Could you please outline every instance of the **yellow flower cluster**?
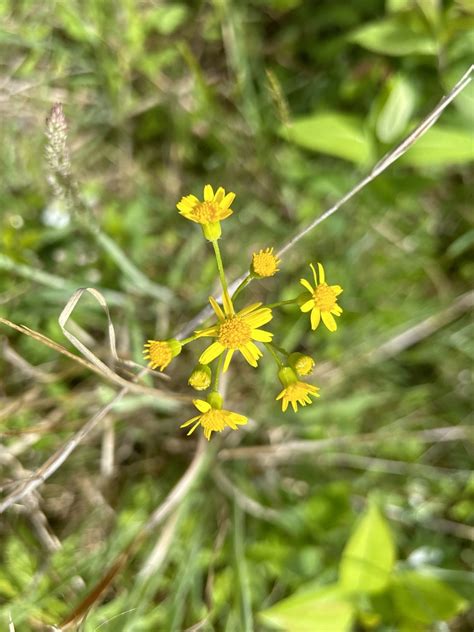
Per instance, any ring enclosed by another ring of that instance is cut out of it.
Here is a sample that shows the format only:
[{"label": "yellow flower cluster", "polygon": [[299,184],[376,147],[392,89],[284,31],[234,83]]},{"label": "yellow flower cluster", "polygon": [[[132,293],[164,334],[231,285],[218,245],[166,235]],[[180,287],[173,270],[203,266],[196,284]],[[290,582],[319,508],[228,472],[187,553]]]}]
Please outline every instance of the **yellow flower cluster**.
[{"label": "yellow flower cluster", "polygon": [[219,389],[220,375],[228,370],[237,351],[251,367],[256,368],[263,355],[262,345],[274,359],[278,368],[278,378],[284,388],[276,396],[284,413],[290,406],[295,413],[299,406],[310,405],[319,395],[319,387],[298,379],[311,374],[315,365],[313,358],[300,352],[288,352],[274,344],[272,332],[261,328],[273,319],[273,309],[288,304],[296,305],[304,313],[309,313],[311,329],[315,330],[321,321],[331,333],[337,330],[336,318],[343,313],[336,300],[343,289],[338,285],[328,285],[322,263],[317,263],[318,273],[312,263],[313,285],[305,279],[299,280],[305,291],[292,299],[266,306],[260,302],[252,303],[237,310],[235,306],[239,295],[252,280],[273,277],[279,270],[280,261],[271,246],[253,253],[248,273],[232,294],[229,291],[218,241],[222,235],[221,221],[233,214],[231,207],[235,199],[235,194],[220,187],[215,191],[209,183],[204,188],[202,201],[193,194],[182,197],[177,206],[180,214],[192,222],[200,224],[205,238],[212,244],[222,291],[220,300],[211,296],[209,300],[215,316],[215,322],[204,328],[196,330],[188,339],[149,340],[144,347],[144,356],[150,368],[164,371],[173,359],[180,354],[184,346],[194,341],[207,337],[213,340],[201,353],[197,364],[189,376],[188,384],[197,391],[210,390],[206,398],[193,400],[199,414],[182,424],[182,428],[190,428],[186,434],[191,435],[198,426],[202,427],[205,438],[209,440],[213,432],[222,432],[226,427],[235,430],[247,423],[247,417],[223,408],[223,399]]}]

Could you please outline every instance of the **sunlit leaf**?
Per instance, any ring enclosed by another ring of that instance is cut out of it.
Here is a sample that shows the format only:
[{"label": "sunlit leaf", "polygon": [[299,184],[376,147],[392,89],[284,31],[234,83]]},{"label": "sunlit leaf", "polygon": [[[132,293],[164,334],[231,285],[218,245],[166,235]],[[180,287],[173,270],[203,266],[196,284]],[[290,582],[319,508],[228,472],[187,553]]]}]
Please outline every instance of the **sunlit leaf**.
[{"label": "sunlit leaf", "polygon": [[412,146],[405,156],[401,159],[403,163],[415,166],[443,166],[453,164],[460,164],[467,163],[474,160],[474,136],[471,130],[453,127],[442,126],[438,124],[430,130]]},{"label": "sunlit leaf", "polygon": [[371,503],[352,534],[343,552],[340,568],[340,583],[347,591],[373,593],[383,590],[388,584],[395,559],[395,548],[392,535],[385,520],[375,505]]},{"label": "sunlit leaf", "polygon": [[344,594],[338,585],[312,588],[292,596],[278,603],[260,614],[262,621],[266,623],[283,629],[287,632],[312,632],[319,630],[326,632],[348,632],[351,628],[352,621],[354,617],[354,608],[351,603],[344,598]]},{"label": "sunlit leaf", "polygon": [[290,141],[300,146],[313,151],[338,157],[357,164],[364,164],[371,160],[372,153],[371,140],[365,131],[363,121],[355,117],[335,112],[327,112],[312,115],[294,120],[289,129],[284,132]]},{"label": "sunlit leaf", "polygon": [[437,47],[435,42],[428,32],[422,32],[417,30],[398,18],[394,17],[385,19],[367,24],[354,32],[350,36],[350,40],[371,51],[383,54],[395,56],[400,56],[417,54],[432,55],[436,54]]},{"label": "sunlit leaf", "polygon": [[404,571],[394,575],[390,589],[398,612],[403,616],[415,622],[427,624],[443,620],[449,620],[467,607],[467,601],[443,582],[432,576],[413,571]]},{"label": "sunlit leaf", "polygon": [[376,126],[376,132],[379,139],[385,143],[390,143],[400,136],[405,130],[412,115],[415,104],[415,93],[413,88],[409,81],[400,74],[391,80],[388,87],[388,95],[384,105],[377,119]]}]

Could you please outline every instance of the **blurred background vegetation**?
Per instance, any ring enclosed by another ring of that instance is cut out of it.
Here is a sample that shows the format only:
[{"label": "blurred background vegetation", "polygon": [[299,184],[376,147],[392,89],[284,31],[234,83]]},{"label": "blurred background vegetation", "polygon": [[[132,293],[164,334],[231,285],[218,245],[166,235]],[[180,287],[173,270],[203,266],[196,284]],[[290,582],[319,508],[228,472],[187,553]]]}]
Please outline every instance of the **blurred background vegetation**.
[{"label": "blurred background vegetation", "polygon": [[[329,280],[344,287],[338,333],[308,332],[307,317],[285,308],[273,320],[283,346],[315,355],[321,399],[297,413],[282,414],[274,399],[279,389],[271,359],[262,362],[257,374],[235,361],[228,384],[227,407],[252,416],[247,427],[214,441],[193,486],[165,521],[120,557],[189,466],[199,441],[177,428],[192,412],[187,402],[135,392],[127,394],[47,482],[6,511],[0,521],[0,621],[6,630],[10,614],[16,631],[44,630],[61,624],[86,597],[92,595],[87,619],[73,618],[72,629],[144,632],[194,630],[319,632],[425,630],[466,632],[474,627],[468,604],[473,591],[474,478],[469,473],[474,451],[468,425],[472,409],[471,369],[474,356],[468,292],[473,273],[472,181],[474,92],[471,85],[450,105],[434,128],[405,156],[285,256],[278,276],[248,288],[251,299],[275,301],[292,297],[310,261],[324,261]],[[466,71],[472,59],[474,12],[473,0],[361,0],[353,2],[278,0],[163,2],[147,0],[0,0],[0,316],[38,331],[75,352],[58,327],[58,316],[75,288],[93,286],[104,292],[116,330],[120,357],[140,362],[144,339],[171,335],[199,312],[216,286],[215,262],[197,227],[179,216],[174,205],[183,194],[199,193],[207,182],[236,192],[235,213],[224,225],[223,254],[231,279],[245,271],[253,250],[281,244],[339,199],[438,102]],[[6,497],[16,481],[25,479],[114,396],[118,388],[67,357],[2,324],[0,361],[1,491]],[[79,211],[53,195],[44,158],[44,121],[54,102],[62,102],[68,120],[72,167],[83,204]],[[111,363],[105,314],[91,298],[82,298],[69,328],[105,362]],[[146,384],[189,395],[186,379],[195,358],[187,351],[170,368],[171,383],[146,377]]]}]

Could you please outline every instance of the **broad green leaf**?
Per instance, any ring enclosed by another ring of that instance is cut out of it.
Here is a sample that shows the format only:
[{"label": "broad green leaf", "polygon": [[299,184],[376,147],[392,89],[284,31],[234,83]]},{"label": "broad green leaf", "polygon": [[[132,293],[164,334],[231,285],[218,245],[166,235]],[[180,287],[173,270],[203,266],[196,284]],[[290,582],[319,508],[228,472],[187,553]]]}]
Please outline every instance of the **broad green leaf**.
[{"label": "broad green leaf", "polygon": [[340,568],[340,583],[346,591],[369,593],[375,593],[384,589],[389,582],[395,559],[395,548],[392,535],[385,520],[375,505],[371,503],[352,534],[343,552]]},{"label": "broad green leaf", "polygon": [[259,614],[263,622],[283,629],[287,632],[312,632],[319,630],[326,632],[349,632],[354,616],[354,608],[344,597],[344,593],[337,584],[324,587],[311,588],[281,601],[270,608]]},{"label": "broad green leaf", "polygon": [[376,126],[376,132],[379,139],[385,143],[390,143],[403,134],[412,115],[415,104],[415,93],[413,88],[409,81],[400,74],[391,80],[388,87],[388,96],[384,105],[377,119]]},{"label": "broad green leaf", "polygon": [[390,591],[393,597],[398,612],[404,617],[418,623],[429,624],[437,621],[448,620],[452,618],[468,606],[468,602],[445,583],[432,576],[414,571],[402,571],[393,576]]},{"label": "broad green leaf", "polygon": [[364,164],[370,161],[372,154],[371,140],[364,131],[364,125],[362,120],[357,118],[335,112],[326,112],[300,118],[293,121],[289,129],[283,132],[291,142],[307,149],[341,158],[357,164]]},{"label": "broad green leaf", "polygon": [[371,51],[383,54],[395,56],[400,56],[417,54],[434,55],[437,49],[436,43],[428,33],[416,30],[397,17],[393,17],[370,23],[352,33],[349,37],[350,40]]},{"label": "broad green leaf", "polygon": [[443,166],[453,164],[463,164],[474,160],[474,135],[473,131],[466,129],[436,125],[421,138],[409,149],[407,153],[401,160],[404,164],[415,166]]}]

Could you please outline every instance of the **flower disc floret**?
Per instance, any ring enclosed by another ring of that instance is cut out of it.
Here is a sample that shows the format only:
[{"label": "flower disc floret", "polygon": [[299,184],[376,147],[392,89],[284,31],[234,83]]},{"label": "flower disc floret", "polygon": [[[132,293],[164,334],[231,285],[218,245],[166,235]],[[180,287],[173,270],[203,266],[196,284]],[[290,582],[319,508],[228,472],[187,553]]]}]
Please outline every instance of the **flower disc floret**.
[{"label": "flower disc floret", "polygon": [[298,352],[295,352],[289,355],[288,360],[289,365],[295,370],[298,376],[305,376],[311,374],[315,366],[315,362],[312,357]]},{"label": "flower disc floret", "polygon": [[210,297],[210,302],[218,318],[218,323],[208,328],[194,332],[199,337],[209,336],[217,339],[200,355],[199,362],[203,364],[208,364],[227,350],[224,362],[223,371],[227,370],[233,355],[236,351],[240,352],[251,366],[256,367],[259,359],[263,354],[254,342],[270,342],[274,334],[259,328],[269,322],[272,318],[272,312],[270,308],[261,306],[261,303],[255,303],[235,313],[230,298],[224,298],[224,309],[222,309],[214,298]]},{"label": "flower disc floret", "polygon": [[279,271],[278,266],[280,261],[273,253],[274,248],[268,248],[257,252],[252,255],[251,273],[256,277],[263,278],[272,276]]},{"label": "flower disc floret", "polygon": [[158,369],[162,371],[167,367],[173,358],[181,352],[182,346],[178,340],[174,339],[162,341],[156,340],[148,340],[145,344],[143,353],[145,359],[149,360],[148,366],[153,369]]},{"label": "flower disc floret", "polygon": [[236,350],[240,347],[247,344],[251,340],[252,330],[249,324],[241,316],[232,316],[234,317],[227,318],[219,325],[218,339],[219,343],[226,348]]},{"label": "flower disc floret", "polygon": [[336,331],[337,325],[334,316],[340,316],[343,310],[337,303],[337,298],[343,290],[340,285],[328,285],[325,280],[325,273],[322,265],[318,262],[319,282],[317,274],[313,264],[310,264],[314,280],[314,287],[305,279],[301,279],[300,282],[307,291],[302,295],[300,308],[302,312],[311,312],[310,318],[312,331],[317,328],[321,319],[330,332]]},{"label": "flower disc floret", "polygon": [[194,405],[201,414],[194,417],[182,424],[181,428],[192,426],[187,435],[191,435],[200,424],[202,426],[205,438],[209,441],[213,432],[222,432],[227,426],[233,430],[237,430],[239,425],[244,425],[248,422],[246,417],[234,412],[222,409],[222,397],[216,392],[210,394],[207,400],[193,400]]}]

